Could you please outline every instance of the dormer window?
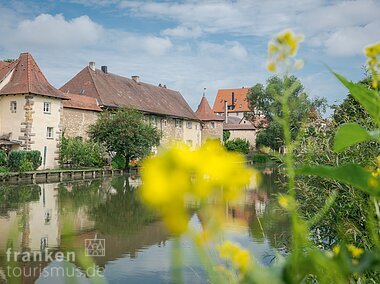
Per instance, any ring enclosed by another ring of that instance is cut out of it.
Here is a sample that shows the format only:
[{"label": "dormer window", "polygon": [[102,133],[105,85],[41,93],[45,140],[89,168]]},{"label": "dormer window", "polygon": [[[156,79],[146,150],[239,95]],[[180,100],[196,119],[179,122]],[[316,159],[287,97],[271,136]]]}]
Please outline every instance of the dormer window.
[{"label": "dormer window", "polygon": [[49,102],[44,102],[43,112],[46,114],[50,114],[51,112],[51,103]]},{"label": "dormer window", "polygon": [[10,107],[11,113],[16,113],[17,111],[17,102],[15,101],[11,101],[10,103]]}]

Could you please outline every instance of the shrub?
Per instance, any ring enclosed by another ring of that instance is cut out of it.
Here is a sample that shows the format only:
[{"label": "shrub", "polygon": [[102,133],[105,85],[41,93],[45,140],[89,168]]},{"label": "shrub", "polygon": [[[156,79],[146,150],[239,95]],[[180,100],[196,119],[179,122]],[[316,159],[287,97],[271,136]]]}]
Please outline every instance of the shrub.
[{"label": "shrub", "polygon": [[254,156],[253,154],[252,161],[255,163],[266,163],[270,161],[270,159],[268,155],[262,154],[255,154]]},{"label": "shrub", "polygon": [[9,172],[8,168],[4,167],[5,166],[0,166],[0,173],[8,173]]},{"label": "shrub", "polygon": [[244,154],[248,154],[250,149],[250,144],[246,139],[236,138],[232,140],[230,140],[225,142],[225,148],[230,151],[236,151],[240,152]]},{"label": "shrub", "polygon": [[126,167],[126,161],[124,157],[120,155],[116,154],[114,158],[113,158],[111,163],[112,167],[112,168],[117,169],[125,169]]},{"label": "shrub", "polygon": [[6,166],[7,162],[7,156],[5,151],[0,149],[0,167],[5,166]]},{"label": "shrub", "polygon": [[60,147],[60,163],[62,167],[68,164],[72,167],[100,167],[104,164],[103,161],[104,151],[103,147],[99,144],[91,141],[83,141],[79,138],[64,137],[63,135]]},{"label": "shrub", "polygon": [[20,172],[24,172],[31,171],[35,168],[33,168],[33,163],[30,161],[26,159],[23,159],[20,166],[19,171]]},{"label": "shrub", "polygon": [[42,160],[41,153],[38,151],[30,151],[18,150],[16,151],[12,151],[9,153],[8,162],[8,166],[11,171],[20,171],[21,169],[26,167],[27,163],[28,165],[29,170],[34,170],[38,169],[39,166],[41,166]]}]

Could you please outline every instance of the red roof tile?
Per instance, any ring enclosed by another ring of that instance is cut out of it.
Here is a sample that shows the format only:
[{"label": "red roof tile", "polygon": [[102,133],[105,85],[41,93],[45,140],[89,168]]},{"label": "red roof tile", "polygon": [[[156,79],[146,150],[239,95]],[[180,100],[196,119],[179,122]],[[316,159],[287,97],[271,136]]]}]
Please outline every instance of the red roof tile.
[{"label": "red roof tile", "polygon": [[11,62],[12,63],[0,61],[0,82],[5,78],[14,67],[17,63],[17,61]]},{"label": "red roof tile", "polygon": [[155,86],[141,82],[137,82],[131,79],[110,73],[105,73],[100,69],[93,70],[87,66],[69,81],[59,89],[64,92],[68,92],[76,94],[81,94],[98,99],[99,104],[106,107],[130,107],[145,112],[172,116],[198,120],[195,114],[179,92],[162,87]]},{"label": "red roof tile", "polygon": [[197,117],[201,120],[206,121],[211,121],[213,120],[218,121],[222,121],[225,119],[221,116],[219,116],[214,113],[211,108],[205,96],[203,96],[196,112]]},{"label": "red roof tile", "polygon": [[[217,113],[225,112],[224,111],[224,101],[227,101],[228,105],[234,105],[234,108],[228,110],[228,113],[235,112],[245,112],[250,111],[248,106],[249,106],[247,98],[249,88],[241,88],[237,89],[219,89],[213,106],[213,111]],[[235,102],[232,102],[232,92],[234,95]]]},{"label": "red roof tile", "polygon": [[[47,80],[43,74],[41,70],[33,58],[31,54],[27,53],[21,53],[17,61],[8,65],[12,69],[6,70],[2,72],[7,71],[7,75],[11,71],[13,71],[10,80],[0,91],[0,95],[21,94],[33,94],[57,98],[62,99],[67,99],[61,91],[53,87]],[[7,66],[1,69],[7,68]]]},{"label": "red roof tile", "polygon": [[96,99],[88,96],[66,93],[65,96],[70,99],[66,101],[65,101],[63,105],[64,108],[69,108],[86,110],[95,111],[101,112],[102,110],[99,106]]}]

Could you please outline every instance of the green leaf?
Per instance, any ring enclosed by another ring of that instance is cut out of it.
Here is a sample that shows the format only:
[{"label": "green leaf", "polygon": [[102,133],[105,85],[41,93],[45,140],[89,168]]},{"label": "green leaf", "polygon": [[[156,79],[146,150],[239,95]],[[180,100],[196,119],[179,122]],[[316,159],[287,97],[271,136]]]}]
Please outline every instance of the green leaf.
[{"label": "green leaf", "polygon": [[337,73],[333,72],[333,73],[342,83],[350,92],[351,94],[365,109],[375,120],[380,125],[380,96],[374,91],[370,89],[359,83],[355,83],[347,81],[344,77]]},{"label": "green leaf", "polygon": [[334,144],[334,151],[336,152],[340,152],[347,148],[348,147],[361,142],[367,141],[371,139],[371,136],[369,132],[365,129],[356,123],[348,123],[340,126],[337,131],[335,135]]},{"label": "green leaf", "polygon": [[[380,197],[380,183],[378,178],[376,179],[372,176],[370,172],[359,166],[354,164],[347,164],[349,165],[338,166],[340,167],[318,166],[306,166],[299,169],[295,172],[299,175],[313,175],[330,179],[338,181],[354,187],[358,189],[362,190],[368,193],[373,196]],[[371,179],[374,180],[377,185],[370,186],[369,182]]]}]

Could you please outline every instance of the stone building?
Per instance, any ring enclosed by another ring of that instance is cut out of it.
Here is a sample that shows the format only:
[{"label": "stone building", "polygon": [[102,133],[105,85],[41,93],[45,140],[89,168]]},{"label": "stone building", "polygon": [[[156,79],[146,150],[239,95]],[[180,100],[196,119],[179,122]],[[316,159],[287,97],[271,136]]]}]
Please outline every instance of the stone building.
[{"label": "stone building", "polygon": [[88,96],[78,95],[67,93],[64,95],[71,100],[64,101],[63,108],[62,123],[62,127],[64,134],[70,137],[80,137],[86,139],[88,138],[88,134],[89,126],[95,123],[98,118],[98,114],[103,111],[98,104],[96,99]]},{"label": "stone building", "polygon": [[250,144],[252,149],[254,149],[256,144],[257,129],[256,128],[252,123],[244,118],[240,118],[233,116],[228,116],[225,120],[223,124],[223,130],[225,131],[229,131],[230,135],[229,139],[231,140],[236,138],[247,139]]},{"label": "stone building", "polygon": [[58,164],[58,149],[61,133],[61,118],[63,101],[67,99],[61,91],[53,87],[47,80],[30,53],[21,53],[18,59],[13,62],[4,62],[0,61],[0,126],[1,146],[5,146],[9,149],[37,150],[41,152],[43,159],[41,168],[55,168]]},{"label": "stone building", "polygon": [[223,124],[224,118],[215,114],[212,110],[204,94],[196,112],[197,117],[202,121],[202,143],[209,139],[218,139],[223,142]]},{"label": "stone building", "polygon": [[185,141],[189,146],[196,147],[201,144],[201,122],[179,92],[168,89],[166,86],[156,86],[142,82],[138,76],[132,76],[132,79],[113,74],[108,72],[107,66],[102,66],[101,69],[95,69],[95,62],[90,62],[88,66],[84,67],[80,72],[60,88],[62,92],[94,98],[102,109],[113,109],[121,107],[127,107],[139,110],[145,114],[146,121],[155,126],[163,133],[162,143],[164,144],[172,140]]},{"label": "stone building", "polygon": [[237,89],[219,89],[213,105],[213,111],[218,115],[223,116],[225,113],[225,109],[227,106],[227,111],[229,116],[233,116],[237,117],[242,118],[249,112],[250,112],[249,105],[247,97],[249,90],[249,88],[242,87]]}]

